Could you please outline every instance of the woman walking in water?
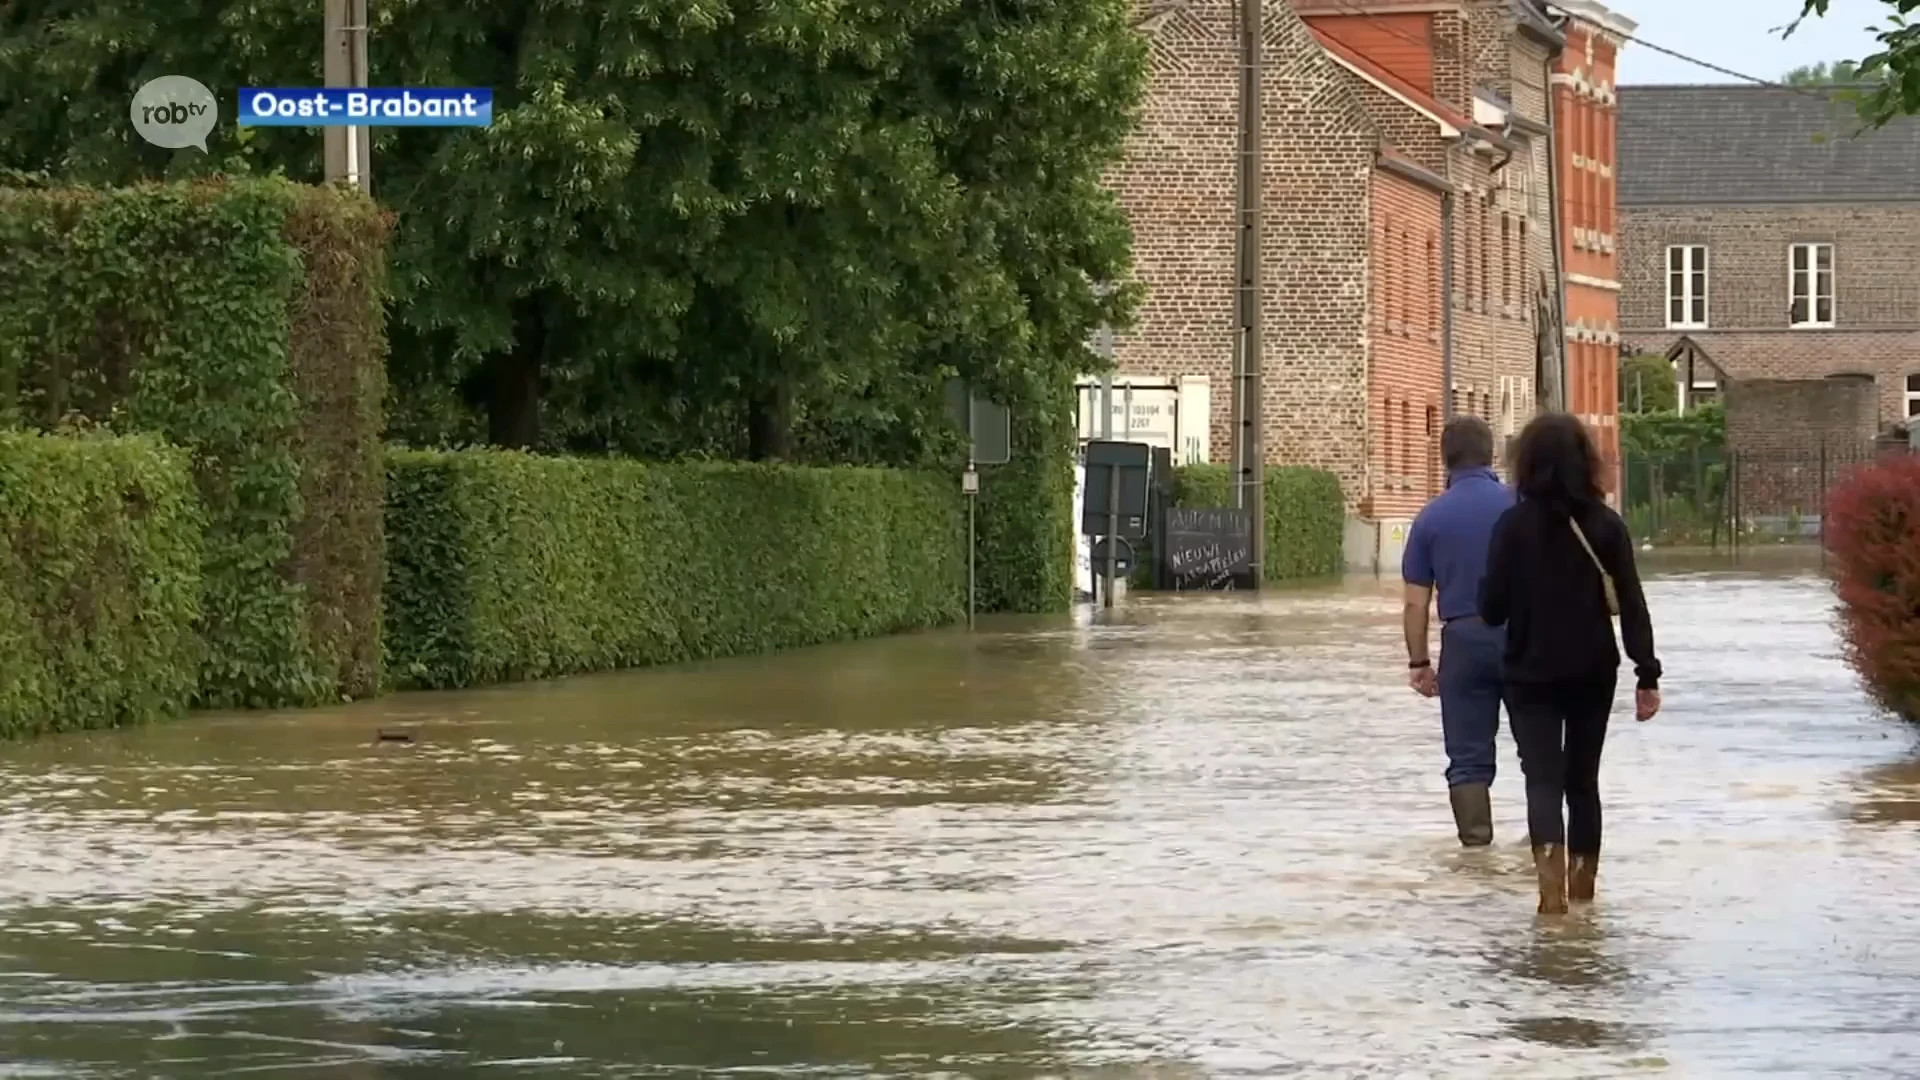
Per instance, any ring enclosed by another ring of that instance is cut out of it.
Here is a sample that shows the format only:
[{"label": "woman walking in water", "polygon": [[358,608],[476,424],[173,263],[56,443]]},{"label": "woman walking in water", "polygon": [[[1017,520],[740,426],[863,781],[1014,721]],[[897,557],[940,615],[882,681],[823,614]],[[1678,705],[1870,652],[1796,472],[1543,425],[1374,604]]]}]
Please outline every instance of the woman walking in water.
[{"label": "woman walking in water", "polygon": [[1525,778],[1530,836],[1538,879],[1540,914],[1565,913],[1569,902],[1593,900],[1601,842],[1601,807],[1597,779],[1621,659],[1611,620],[1616,617],[1637,677],[1636,717],[1645,722],[1659,711],[1661,666],[1655,655],[1652,629],[1626,524],[1603,500],[1598,453],[1584,425],[1572,415],[1547,413],[1533,420],[1518,438],[1511,462],[1519,501],[1494,524],[1479,599],[1479,614],[1488,626],[1505,626],[1504,674],[1507,710]]}]

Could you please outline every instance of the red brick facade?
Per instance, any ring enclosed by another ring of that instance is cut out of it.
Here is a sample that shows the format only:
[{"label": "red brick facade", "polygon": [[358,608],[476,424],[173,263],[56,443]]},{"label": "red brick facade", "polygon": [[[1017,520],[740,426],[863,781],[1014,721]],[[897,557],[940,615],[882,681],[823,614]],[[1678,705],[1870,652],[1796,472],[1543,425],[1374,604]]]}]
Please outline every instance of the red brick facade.
[{"label": "red brick facade", "polygon": [[1443,216],[1441,191],[1384,167],[1375,171],[1372,183],[1374,273],[1369,336],[1372,346],[1368,399],[1375,434],[1368,472],[1373,484],[1363,497],[1359,513],[1370,520],[1410,518],[1443,487],[1438,437],[1443,412],[1442,355],[1443,314],[1440,285]]},{"label": "red brick facade", "polygon": [[1562,228],[1560,254],[1566,282],[1567,409],[1587,421],[1601,447],[1613,491],[1618,491],[1619,466],[1620,238],[1616,177],[1618,113],[1615,77],[1618,50],[1635,25],[1596,3],[1571,0],[1565,6],[1572,16],[1563,28],[1567,43],[1552,77],[1556,131],[1556,180]]}]

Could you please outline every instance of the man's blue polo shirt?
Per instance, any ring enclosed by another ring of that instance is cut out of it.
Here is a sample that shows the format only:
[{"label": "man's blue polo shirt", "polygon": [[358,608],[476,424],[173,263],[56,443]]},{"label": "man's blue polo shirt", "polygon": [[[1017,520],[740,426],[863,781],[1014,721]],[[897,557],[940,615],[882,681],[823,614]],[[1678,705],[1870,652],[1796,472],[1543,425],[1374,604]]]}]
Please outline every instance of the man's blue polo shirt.
[{"label": "man's blue polo shirt", "polygon": [[1405,583],[1438,588],[1437,613],[1442,622],[1476,614],[1478,588],[1485,571],[1490,538],[1495,521],[1516,501],[1513,493],[1490,468],[1460,469],[1449,476],[1447,490],[1421,510],[1410,528],[1403,557],[1402,573]]}]

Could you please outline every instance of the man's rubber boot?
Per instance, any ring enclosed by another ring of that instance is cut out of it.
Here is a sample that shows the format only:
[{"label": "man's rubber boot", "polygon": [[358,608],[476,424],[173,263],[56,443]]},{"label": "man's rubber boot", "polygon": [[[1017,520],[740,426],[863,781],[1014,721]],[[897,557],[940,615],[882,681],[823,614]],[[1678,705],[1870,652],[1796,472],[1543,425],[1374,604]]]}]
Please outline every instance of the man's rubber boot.
[{"label": "man's rubber boot", "polygon": [[1533,851],[1539,890],[1539,902],[1537,910],[1538,914],[1564,914],[1568,912],[1568,881],[1566,853],[1563,844],[1547,844],[1534,847]]},{"label": "man's rubber boot", "polygon": [[1568,861],[1568,882],[1567,889],[1569,901],[1579,903],[1590,903],[1595,899],[1597,872],[1597,855],[1570,855]]},{"label": "man's rubber boot", "polygon": [[1473,847],[1490,845],[1493,839],[1493,823],[1490,802],[1490,785],[1482,783],[1469,783],[1451,786],[1449,793],[1451,807],[1460,841],[1464,846]]}]

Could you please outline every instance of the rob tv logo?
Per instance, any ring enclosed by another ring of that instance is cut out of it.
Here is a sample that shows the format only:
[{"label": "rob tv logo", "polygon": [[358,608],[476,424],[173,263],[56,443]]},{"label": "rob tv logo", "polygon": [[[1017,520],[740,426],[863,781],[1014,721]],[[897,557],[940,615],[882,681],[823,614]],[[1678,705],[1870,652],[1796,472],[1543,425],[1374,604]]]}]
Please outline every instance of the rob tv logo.
[{"label": "rob tv logo", "polygon": [[149,143],[168,149],[195,148],[207,152],[206,139],[218,124],[218,103],[210,89],[196,80],[184,76],[170,75],[157,78],[140,87],[134,96],[130,109],[130,120],[137,134]]},{"label": "rob tv logo", "polygon": [[201,103],[190,103],[172,102],[167,104],[141,106],[142,121],[146,124],[167,124],[178,125],[185,124],[189,118],[196,118],[208,113],[211,106]]}]

